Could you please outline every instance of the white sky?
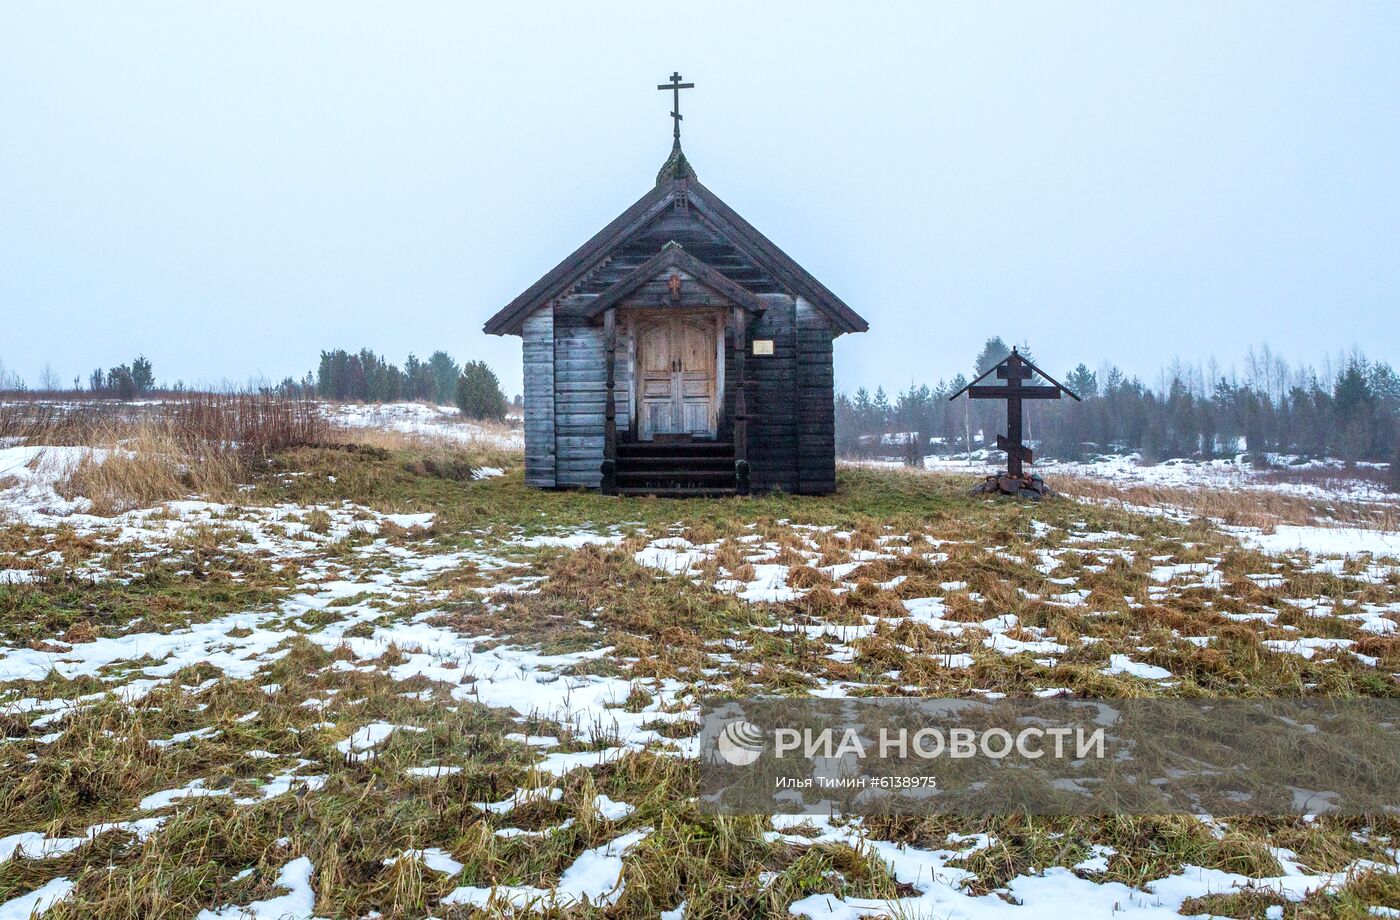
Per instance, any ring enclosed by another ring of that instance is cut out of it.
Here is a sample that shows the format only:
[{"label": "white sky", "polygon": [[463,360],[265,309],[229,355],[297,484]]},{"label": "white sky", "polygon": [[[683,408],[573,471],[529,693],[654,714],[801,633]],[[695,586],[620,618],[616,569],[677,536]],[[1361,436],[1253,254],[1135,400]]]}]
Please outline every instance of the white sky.
[{"label": "white sky", "polygon": [[213,382],[304,374],[323,347],[368,345],[400,363],[409,350],[489,360],[511,394],[520,381],[518,340],[483,336],[481,322],[649,188],[670,144],[669,96],[653,89],[676,68],[699,87],[683,95],[685,148],[703,181],[871,321],[872,331],[838,343],[837,384],[897,387],[964,371],[988,334],[1027,341],[1049,371],[1109,359],[1151,380],[1172,357],[1237,359],[1254,343],[1312,362],[1349,347],[1400,360],[1400,5],[1294,3],[788,4],[762,3],[635,4],[11,3],[0,7],[0,359],[34,383],[46,361],[66,380],[147,353],[160,379]]}]

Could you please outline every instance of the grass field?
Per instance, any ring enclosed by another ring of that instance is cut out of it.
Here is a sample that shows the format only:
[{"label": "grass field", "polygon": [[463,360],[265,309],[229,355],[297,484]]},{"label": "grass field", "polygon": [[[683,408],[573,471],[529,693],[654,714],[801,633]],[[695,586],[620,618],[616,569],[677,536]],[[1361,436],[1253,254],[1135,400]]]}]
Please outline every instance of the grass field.
[{"label": "grass field", "polygon": [[837,495],[693,501],[633,500],[525,489],[517,456],[496,446],[378,433],[271,451],[218,495],[49,515],[28,505],[0,533],[0,916],[95,917],[470,917],[477,912],[614,917],[1096,916],[1369,917],[1400,910],[1396,818],[883,818],[852,822],[702,815],[693,801],[696,700],[718,694],[957,696],[1070,692],[1103,696],[1393,696],[1400,693],[1400,566],[1394,558],[1261,551],[1208,519],[1060,499],[1034,504],[969,497],[965,477],[843,468]]}]

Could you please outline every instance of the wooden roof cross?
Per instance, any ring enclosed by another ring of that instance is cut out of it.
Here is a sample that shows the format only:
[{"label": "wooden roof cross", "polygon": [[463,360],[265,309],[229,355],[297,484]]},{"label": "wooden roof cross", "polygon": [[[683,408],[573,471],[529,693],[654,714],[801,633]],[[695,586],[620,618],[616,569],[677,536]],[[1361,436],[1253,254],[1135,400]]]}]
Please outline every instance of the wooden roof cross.
[{"label": "wooden roof cross", "polygon": [[[1023,463],[1033,463],[1033,452],[1022,443],[1022,399],[1059,399],[1063,392],[1077,401],[1082,401],[1079,396],[1056,381],[1013,348],[1011,354],[950,397],[950,401],[965,393],[972,399],[1005,399],[1007,403],[1007,436],[997,435],[996,445],[1008,455],[1008,475],[1018,478],[1023,477]],[[978,385],[980,381],[993,374],[1007,382],[1003,385]],[[1023,383],[1038,373],[1051,385],[1032,385]]]},{"label": "wooden roof cross", "polygon": [[679,147],[680,141],[680,123],[683,117],[679,111],[679,91],[683,89],[694,88],[695,83],[681,83],[682,77],[678,72],[673,72],[670,78],[671,83],[658,85],[657,90],[671,90],[673,94],[673,108],[671,115],[674,121],[674,146]]}]

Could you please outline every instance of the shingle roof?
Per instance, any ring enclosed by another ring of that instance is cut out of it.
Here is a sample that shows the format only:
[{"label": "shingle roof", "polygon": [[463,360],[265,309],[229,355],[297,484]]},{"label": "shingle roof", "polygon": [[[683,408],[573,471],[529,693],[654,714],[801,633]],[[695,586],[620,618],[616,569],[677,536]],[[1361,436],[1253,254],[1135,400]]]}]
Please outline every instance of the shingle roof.
[{"label": "shingle roof", "polygon": [[836,333],[866,331],[869,324],[826,287],[697,180],[694,171],[677,144],[659,174],[656,186],[487,321],[483,329],[489,334],[519,334],[525,317],[554,299],[572,292],[599,294],[660,252],[667,242],[677,241],[689,254],[753,294],[784,292],[801,296],[829,317]]}]

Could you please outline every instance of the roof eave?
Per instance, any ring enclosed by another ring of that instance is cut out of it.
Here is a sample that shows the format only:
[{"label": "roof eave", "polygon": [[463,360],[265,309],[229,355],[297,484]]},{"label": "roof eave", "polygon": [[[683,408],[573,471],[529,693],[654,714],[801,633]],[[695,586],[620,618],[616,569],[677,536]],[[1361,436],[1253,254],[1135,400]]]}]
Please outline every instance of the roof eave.
[{"label": "roof eave", "polygon": [[738,237],[751,248],[750,255],[771,262],[766,267],[792,286],[795,291],[831,317],[837,328],[837,333],[869,331],[868,322],[768,238],[749,223],[698,180],[691,180],[687,189],[692,201],[702,206],[702,213],[709,211],[709,217],[725,224],[732,234]]},{"label": "roof eave", "polygon": [[483,332],[496,335],[521,334],[524,318],[568,289],[593,261],[605,254],[618,242],[654,216],[653,212],[664,208],[675,194],[675,182],[651,189],[617,217],[484,323]]}]

